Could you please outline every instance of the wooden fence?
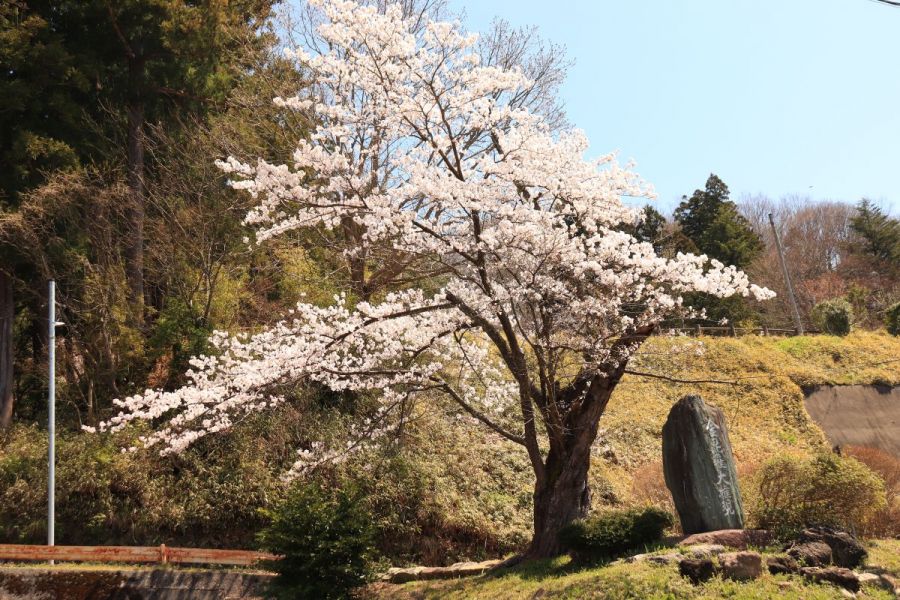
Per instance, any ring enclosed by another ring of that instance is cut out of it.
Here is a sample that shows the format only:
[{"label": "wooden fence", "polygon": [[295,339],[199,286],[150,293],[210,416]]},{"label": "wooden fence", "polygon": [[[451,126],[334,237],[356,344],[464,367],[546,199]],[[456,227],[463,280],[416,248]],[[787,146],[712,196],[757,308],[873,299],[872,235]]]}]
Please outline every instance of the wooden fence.
[{"label": "wooden fence", "polygon": [[241,550],[168,547],[164,545],[149,547],[115,546],[61,546],[0,544],[0,561],[48,561],[52,560],[64,562],[95,562],[181,564],[207,564],[241,566],[253,566],[261,561],[277,559],[275,555],[260,552]]},{"label": "wooden fence", "polygon": [[[749,328],[730,326],[703,326],[699,325],[687,326],[675,326],[675,327],[663,325],[658,329],[661,333],[672,331],[684,333],[689,335],[724,336],[728,336],[733,337],[745,335],[778,336],[790,337],[800,335],[796,328],[775,328],[765,327]],[[822,333],[817,330],[805,330],[803,335],[816,335]]]}]

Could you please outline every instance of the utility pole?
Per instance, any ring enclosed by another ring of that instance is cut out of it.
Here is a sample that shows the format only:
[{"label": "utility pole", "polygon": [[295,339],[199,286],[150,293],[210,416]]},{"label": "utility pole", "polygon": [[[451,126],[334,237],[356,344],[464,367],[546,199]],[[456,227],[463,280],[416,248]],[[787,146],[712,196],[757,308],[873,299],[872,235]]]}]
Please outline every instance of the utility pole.
[{"label": "utility pole", "polygon": [[804,332],[796,299],[789,274],[779,234],[775,225],[773,214],[769,212],[768,217],[773,233],[779,257],[782,270],[790,301],[794,323],[798,334],[803,336]]},{"label": "utility pole", "polygon": [[[48,434],[49,438],[48,451],[48,546],[55,546],[55,362],[56,328],[63,323],[56,321],[55,280],[49,280],[48,307],[48,373],[49,377],[48,386]],[[51,565],[55,562],[51,560]]]}]

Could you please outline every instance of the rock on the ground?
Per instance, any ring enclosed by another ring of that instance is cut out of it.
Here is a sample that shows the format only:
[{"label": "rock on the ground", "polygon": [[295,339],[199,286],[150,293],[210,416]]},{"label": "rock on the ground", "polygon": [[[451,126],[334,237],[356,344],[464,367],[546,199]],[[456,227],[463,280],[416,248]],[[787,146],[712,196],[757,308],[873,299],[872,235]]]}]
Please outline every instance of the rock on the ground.
[{"label": "rock on the ground", "polygon": [[803,565],[809,567],[816,567],[829,565],[832,561],[832,548],[827,544],[820,541],[812,541],[793,545],[786,553]]},{"label": "rock on the ground", "polygon": [[677,563],[682,559],[682,555],[675,553],[668,553],[659,555],[648,553],[631,556],[625,559],[625,563],[634,563],[647,562],[660,565],[668,565]]},{"label": "rock on the ground", "polygon": [[833,566],[829,567],[802,567],[799,572],[807,578],[819,583],[826,582],[834,584],[855,593],[859,591],[860,587],[860,583],[858,578],[854,572],[846,568]]},{"label": "rock on the ground", "polygon": [[773,542],[774,536],[768,531],[760,529],[724,529],[726,530],[710,531],[691,535],[678,542],[682,546],[688,546],[698,544],[717,544],[728,547],[744,550],[751,546],[758,547],[765,547]]},{"label": "rock on the ground", "polygon": [[663,466],[666,485],[672,494],[684,533],[691,534],[718,530],[743,528],[743,512],[736,471],[724,415],[720,409],[706,405],[699,396],[685,396],[673,406],[662,429]]},{"label": "rock on the ground", "polygon": [[681,560],[681,555],[676,553],[667,553],[669,554],[656,555],[652,555],[647,557],[646,561],[653,564],[664,565],[669,565],[674,564]]},{"label": "rock on the ground", "polygon": [[715,567],[712,561],[708,558],[703,558],[697,559],[685,558],[679,564],[679,572],[681,576],[688,578],[695,586],[712,578],[715,573]]},{"label": "rock on the ground", "polygon": [[392,568],[381,578],[392,583],[404,583],[413,581],[443,579],[480,575],[503,564],[504,560],[490,560],[482,562],[466,562],[456,563],[448,567],[425,567],[421,566],[406,568]]},{"label": "rock on the ground", "polygon": [[893,589],[893,591],[896,597],[900,598],[900,578],[895,577],[886,573],[882,573],[881,576],[882,580],[886,583],[886,585]]},{"label": "rock on the ground", "polygon": [[793,557],[786,555],[782,556],[772,556],[767,559],[767,566],[770,573],[774,575],[779,574],[786,574],[797,573],[799,570],[799,566],[797,562]]},{"label": "rock on the ground", "polygon": [[861,565],[867,556],[867,552],[857,539],[847,532],[825,527],[816,527],[803,530],[797,539],[798,543],[819,542],[826,543],[832,550],[832,561],[836,566],[853,569]]},{"label": "rock on the ground", "polygon": [[762,558],[760,554],[752,551],[741,551],[743,552],[725,553],[720,555],[719,560],[722,571],[724,577],[739,581],[745,581],[758,578],[762,573]]},{"label": "rock on the ground", "polygon": [[887,574],[867,572],[856,573],[856,574],[861,586],[864,585],[873,585],[878,586],[886,590],[894,592],[896,596],[900,597],[900,583],[894,578]]},{"label": "rock on the ground", "polygon": [[717,556],[725,551],[725,547],[718,544],[696,544],[684,547],[683,550],[686,554],[698,559],[709,558]]}]

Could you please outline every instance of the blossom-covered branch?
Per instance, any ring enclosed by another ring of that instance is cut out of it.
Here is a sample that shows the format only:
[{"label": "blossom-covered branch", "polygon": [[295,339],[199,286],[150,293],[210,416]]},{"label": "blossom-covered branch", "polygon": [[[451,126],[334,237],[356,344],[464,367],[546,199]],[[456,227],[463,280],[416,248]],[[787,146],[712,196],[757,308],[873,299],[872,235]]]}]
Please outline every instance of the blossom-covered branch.
[{"label": "blossom-covered branch", "polygon": [[[611,153],[587,160],[588,142],[579,130],[556,132],[543,117],[514,102],[531,84],[520,70],[481,65],[474,37],[450,22],[409,23],[395,4],[382,11],[350,0],[311,0],[322,13],[320,52],[299,48],[290,53],[315,84],[302,96],[274,101],[307,114],[317,126],[308,139],[299,141],[291,165],[245,164],[231,158],[218,164],[259,203],[245,218],[259,242],[298,228],[319,228],[339,233],[351,241],[343,250],[365,274],[369,254],[376,251],[396,257],[381,286],[421,273],[440,273],[441,291],[430,294],[415,287],[390,293],[377,302],[366,296],[356,304],[342,296],[330,308],[301,304],[290,318],[254,336],[214,336],[215,356],[196,358],[188,386],[172,392],[151,391],[122,401],[123,412],[106,425],[117,428],[134,419],[160,420],[161,426],[144,441],[176,452],[201,436],[228,428],[235,417],[280,403],[279,385],[294,380],[315,380],[335,390],[376,390],[386,408],[411,395],[444,393],[474,420],[526,447],[536,475],[535,555],[553,553],[556,542],[551,530],[586,511],[586,467],[600,417],[631,356],[666,316],[681,310],[684,292],[771,297],[735,268],[686,253],[666,259],[618,228],[637,216],[623,201],[626,197],[652,197],[652,189]],[[510,424],[510,411],[518,411],[518,424]],[[302,461],[316,460],[307,448]]]}]

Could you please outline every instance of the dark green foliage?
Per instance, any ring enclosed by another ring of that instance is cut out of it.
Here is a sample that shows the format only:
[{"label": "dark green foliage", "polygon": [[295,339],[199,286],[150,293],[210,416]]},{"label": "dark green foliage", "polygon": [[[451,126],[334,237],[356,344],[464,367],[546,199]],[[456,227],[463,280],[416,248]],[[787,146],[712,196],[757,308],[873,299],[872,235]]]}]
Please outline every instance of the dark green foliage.
[{"label": "dark green foliage", "polygon": [[0,3],[0,164],[5,165],[0,171],[0,209],[16,206],[16,194],[41,182],[45,171],[71,167],[79,163],[74,147],[82,109],[73,98],[87,87],[87,81],[76,67],[75,60],[46,19],[30,8],[31,2],[14,1]]},{"label": "dark green foliage", "polygon": [[813,321],[817,328],[828,334],[834,335],[845,336],[850,333],[853,321],[853,310],[851,304],[842,298],[837,298],[821,302],[814,307],[811,314]]},{"label": "dark green foliage", "polygon": [[887,330],[891,335],[900,336],[900,301],[890,306],[886,311],[886,315],[885,319]]},{"label": "dark green foliage", "polygon": [[[728,265],[745,268],[762,252],[764,246],[760,237],[751,227],[749,223],[738,211],[737,205],[729,199],[729,190],[723,181],[712,173],[708,179],[704,190],[696,190],[690,198],[684,197],[674,213],[674,219],[680,225],[682,233],[694,244],[697,252]],[[733,323],[751,319],[752,311],[744,299],[738,296],[723,299],[700,293],[686,295],[686,304],[695,308],[704,309],[709,320],[718,322],[724,318]]]},{"label": "dark green foliage", "polygon": [[900,220],[892,218],[885,214],[883,210],[868,200],[863,199],[858,205],[856,214],[851,219],[851,229],[862,238],[864,251],[882,261],[890,268],[896,269],[900,261]]},{"label": "dark green foliage", "polygon": [[736,204],[729,199],[729,191],[724,182],[712,173],[706,183],[705,190],[696,190],[690,198],[684,197],[674,213],[675,221],[680,225],[683,232],[697,247],[700,252],[725,264],[743,268],[761,253],[763,246],[762,240],[750,226],[749,222],[739,213]]},{"label": "dark green foliage", "polygon": [[611,511],[592,516],[583,520],[576,521],[563,528],[560,534],[561,543],[572,555],[574,559],[583,562],[598,561],[638,549],[661,539],[664,530],[674,524],[673,516],[664,510],[654,507],[647,508]]},{"label": "dark green foliage", "polygon": [[657,250],[665,232],[665,227],[667,222],[665,216],[649,205],[645,205],[640,214],[638,222],[633,224],[630,223],[621,225],[622,230],[636,238],[638,241],[651,243]]},{"label": "dark green foliage", "polygon": [[349,597],[351,590],[366,583],[372,577],[375,552],[375,530],[372,516],[365,510],[361,496],[351,488],[327,489],[317,483],[301,483],[294,486],[285,502],[276,509],[265,513],[272,521],[259,535],[259,541],[266,550],[284,556],[269,565],[277,574],[270,591],[273,596],[284,599],[307,598],[335,599]]},{"label": "dark green foliage", "polygon": [[823,453],[811,458],[803,458],[792,456],[778,456],[767,461],[755,475],[749,496],[749,516],[756,526],[771,530],[784,540],[808,526],[826,526],[861,532],[886,504],[884,481],[872,470],[857,460],[831,453]]}]

